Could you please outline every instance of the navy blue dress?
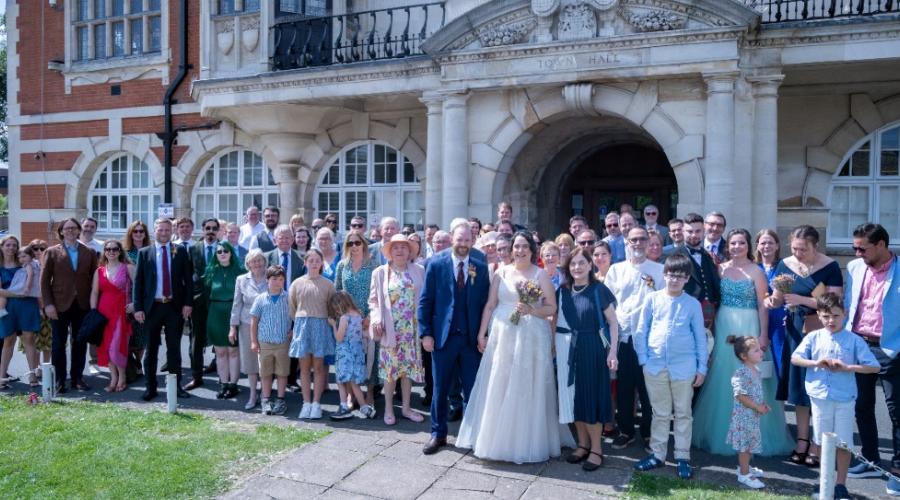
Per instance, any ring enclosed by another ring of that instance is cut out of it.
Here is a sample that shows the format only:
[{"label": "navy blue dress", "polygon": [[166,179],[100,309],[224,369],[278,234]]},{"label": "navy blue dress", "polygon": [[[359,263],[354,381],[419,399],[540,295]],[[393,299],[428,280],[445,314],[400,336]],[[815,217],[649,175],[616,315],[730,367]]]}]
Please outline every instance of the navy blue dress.
[{"label": "navy blue dress", "polygon": [[[570,328],[576,336],[573,340],[574,347],[569,354],[570,373],[574,373],[574,421],[590,424],[600,424],[612,421],[611,380],[609,370],[606,363],[608,351],[600,337],[601,328],[608,341],[609,337],[608,327],[603,312],[608,306],[615,303],[615,298],[606,286],[599,282],[591,284],[579,293],[567,287],[560,287],[561,307]],[[563,362],[567,359],[565,353],[558,353],[557,362]]]},{"label": "navy blue dress", "polygon": [[[40,332],[40,313],[37,299],[33,297],[9,297],[7,301],[6,311],[9,313],[0,320],[0,339],[22,332]],[[10,286],[14,276],[19,267],[7,268],[0,266],[0,285],[4,290]],[[39,279],[38,275],[33,279]]]}]

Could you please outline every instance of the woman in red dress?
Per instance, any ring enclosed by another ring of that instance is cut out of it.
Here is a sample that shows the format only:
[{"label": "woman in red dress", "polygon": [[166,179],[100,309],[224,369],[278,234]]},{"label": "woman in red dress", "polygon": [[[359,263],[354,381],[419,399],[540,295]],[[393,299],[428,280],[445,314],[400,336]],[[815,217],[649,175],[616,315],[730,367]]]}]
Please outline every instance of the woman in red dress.
[{"label": "woman in red dress", "polygon": [[132,309],[131,296],[132,280],[134,272],[134,265],[130,264],[120,242],[116,240],[110,240],[104,243],[104,250],[100,260],[100,264],[94,275],[91,299],[91,307],[98,310],[108,320],[104,330],[102,343],[97,351],[99,366],[108,366],[110,371],[110,384],[104,389],[108,392],[120,392],[126,389],[126,370],[128,362],[129,339],[131,334],[131,325],[126,316]]}]

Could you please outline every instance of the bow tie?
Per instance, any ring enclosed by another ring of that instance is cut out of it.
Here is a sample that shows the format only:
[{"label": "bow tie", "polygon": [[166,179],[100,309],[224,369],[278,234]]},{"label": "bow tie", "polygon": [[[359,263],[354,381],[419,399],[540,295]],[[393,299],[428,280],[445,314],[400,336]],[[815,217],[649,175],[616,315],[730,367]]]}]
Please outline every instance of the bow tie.
[{"label": "bow tie", "polygon": [[703,251],[703,250],[698,248],[688,247],[688,249],[691,255],[702,255]]}]

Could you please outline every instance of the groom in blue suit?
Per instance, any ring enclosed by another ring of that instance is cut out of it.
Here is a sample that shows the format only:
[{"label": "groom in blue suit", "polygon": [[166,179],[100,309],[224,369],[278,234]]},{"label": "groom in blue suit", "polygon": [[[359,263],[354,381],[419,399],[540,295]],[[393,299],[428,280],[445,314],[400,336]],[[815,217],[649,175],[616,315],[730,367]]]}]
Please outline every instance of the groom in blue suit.
[{"label": "groom in blue suit", "polygon": [[475,381],[481,358],[476,338],[481,322],[483,309],[488,299],[490,284],[487,265],[474,251],[470,253],[472,242],[471,231],[467,222],[460,222],[451,229],[452,247],[434,256],[427,265],[424,286],[419,300],[417,315],[423,349],[432,353],[432,369],[434,385],[431,407],[432,432],[430,441],[423,447],[423,454],[433,454],[446,444],[449,391],[455,376],[461,380],[465,407]]}]

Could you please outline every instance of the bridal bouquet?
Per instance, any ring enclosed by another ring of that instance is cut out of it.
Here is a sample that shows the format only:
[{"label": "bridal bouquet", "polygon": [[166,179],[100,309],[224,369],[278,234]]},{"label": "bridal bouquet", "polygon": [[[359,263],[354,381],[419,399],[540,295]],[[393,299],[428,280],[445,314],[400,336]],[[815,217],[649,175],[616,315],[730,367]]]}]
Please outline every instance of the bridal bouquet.
[{"label": "bridal bouquet", "polygon": [[[773,278],[771,285],[774,291],[780,293],[782,296],[792,292],[792,288],[795,282],[794,276],[787,274],[779,274]],[[785,308],[791,311],[796,311],[796,307],[787,307]]]},{"label": "bridal bouquet", "polygon": [[[542,297],[543,293],[538,283],[531,280],[524,280],[516,283],[516,288],[519,298],[519,302],[531,305],[535,304]],[[521,318],[519,311],[515,311],[509,316],[509,320],[513,325],[518,325]]]}]

